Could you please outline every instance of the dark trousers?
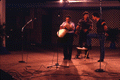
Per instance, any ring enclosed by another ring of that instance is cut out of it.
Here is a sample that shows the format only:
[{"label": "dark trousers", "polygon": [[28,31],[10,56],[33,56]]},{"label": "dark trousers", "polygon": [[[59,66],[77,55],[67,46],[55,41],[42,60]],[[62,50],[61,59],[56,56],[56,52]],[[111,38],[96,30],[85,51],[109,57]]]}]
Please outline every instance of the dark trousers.
[{"label": "dark trousers", "polygon": [[[87,36],[88,32],[81,31],[79,35],[79,47],[87,47],[86,42],[87,40]],[[77,50],[77,56],[79,56],[81,52],[80,50]],[[85,51],[85,56],[87,52],[88,51]]]},{"label": "dark trousers", "polygon": [[98,38],[100,43],[100,60],[104,59],[105,51],[104,47],[105,35],[103,34],[88,34],[87,37],[87,45],[90,45],[91,43],[91,38]]},{"label": "dark trousers", "polygon": [[73,35],[75,34],[71,33],[67,33],[63,38],[63,44],[62,42],[63,46],[63,49],[64,59],[68,59],[71,60],[72,52],[73,39]]},{"label": "dark trousers", "polygon": [[[86,47],[87,36],[88,32],[81,31],[79,35],[79,46],[82,47]],[[86,44],[83,44],[84,43]]]}]

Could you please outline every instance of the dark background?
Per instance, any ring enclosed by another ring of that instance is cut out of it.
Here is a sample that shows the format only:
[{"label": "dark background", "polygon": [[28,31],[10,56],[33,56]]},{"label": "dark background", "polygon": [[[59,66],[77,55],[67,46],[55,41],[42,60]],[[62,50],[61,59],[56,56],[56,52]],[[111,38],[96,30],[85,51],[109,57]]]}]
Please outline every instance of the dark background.
[{"label": "dark background", "polygon": [[[22,46],[22,42],[24,46],[24,49],[34,45],[39,46],[39,45],[52,46],[56,45],[57,41],[57,36],[56,34],[59,29],[60,24],[64,21],[65,21],[65,16],[67,15],[71,15],[72,19],[73,22],[77,25],[78,20],[83,17],[82,14],[84,11],[88,11],[90,14],[90,19],[93,12],[100,12],[100,8],[98,7],[69,7],[63,6],[65,7],[52,7],[40,6],[40,3],[44,4],[48,2],[50,0],[28,0],[30,1],[24,0],[7,0],[6,3],[6,35],[7,35],[10,37],[6,39],[6,46],[8,50],[21,50]],[[120,18],[120,8],[118,7],[103,7],[103,13],[102,17],[104,18],[108,27],[114,29],[118,29],[120,24],[119,22]],[[28,24],[25,28],[23,34],[23,42],[21,37],[22,36],[21,29],[30,19],[31,19],[36,17],[37,19]],[[99,46],[99,42],[98,39],[93,39],[92,46]],[[78,37],[74,37],[74,40],[73,45],[78,45],[79,38]],[[119,35],[117,36],[116,45],[118,47],[120,47],[119,39]],[[107,39],[105,46],[108,47],[110,46],[110,39]],[[96,33],[96,26],[94,21],[93,31],[90,33]],[[70,4],[66,6],[72,6]],[[32,3],[36,3],[37,4],[35,4]],[[60,17],[57,16],[60,15]],[[53,0],[55,1],[57,0]]]}]

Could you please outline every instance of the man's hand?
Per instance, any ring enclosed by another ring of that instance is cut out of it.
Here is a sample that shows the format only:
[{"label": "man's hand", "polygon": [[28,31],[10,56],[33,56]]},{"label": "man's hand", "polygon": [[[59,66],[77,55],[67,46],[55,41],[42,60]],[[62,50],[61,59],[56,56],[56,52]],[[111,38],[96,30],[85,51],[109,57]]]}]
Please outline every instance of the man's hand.
[{"label": "man's hand", "polygon": [[78,35],[78,31],[75,31],[75,34]]},{"label": "man's hand", "polygon": [[76,30],[79,31],[80,27],[80,26],[77,25]]},{"label": "man's hand", "polygon": [[108,29],[107,25],[106,27],[106,22],[104,22],[100,23],[104,26],[104,31],[107,31]]},{"label": "man's hand", "polygon": [[106,25],[104,27],[104,31],[107,31],[108,29]]},{"label": "man's hand", "polygon": [[65,29],[66,26],[60,26],[60,29]]},{"label": "man's hand", "polygon": [[105,36],[108,37],[110,35],[107,33],[105,33]]},{"label": "man's hand", "polygon": [[85,32],[86,32],[89,30],[87,29],[82,30]]}]

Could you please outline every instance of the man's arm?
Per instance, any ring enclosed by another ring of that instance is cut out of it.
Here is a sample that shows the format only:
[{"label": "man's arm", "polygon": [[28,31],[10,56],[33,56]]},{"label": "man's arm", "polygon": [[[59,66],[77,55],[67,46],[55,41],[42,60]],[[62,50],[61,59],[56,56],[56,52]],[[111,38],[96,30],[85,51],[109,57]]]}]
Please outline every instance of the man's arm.
[{"label": "man's arm", "polygon": [[64,22],[60,25],[60,29],[65,29],[65,27],[66,27]]},{"label": "man's arm", "polygon": [[81,26],[77,25],[75,33],[77,36],[82,28]]},{"label": "man's arm", "polygon": [[106,23],[105,21],[101,23],[103,25],[105,33],[108,29],[108,26],[107,28]]},{"label": "man's arm", "polygon": [[105,32],[106,30],[107,32],[108,28],[105,24],[104,29]]},{"label": "man's arm", "polygon": [[76,30],[77,31],[79,31],[80,27],[81,26],[77,25]]},{"label": "man's arm", "polygon": [[82,19],[80,19],[77,25],[76,29],[75,34],[78,34],[82,28],[81,25],[81,23]]},{"label": "man's arm", "polygon": [[109,36],[109,34],[105,32],[109,29],[108,28],[105,21],[104,20],[101,24],[103,25],[105,33],[105,36]]},{"label": "man's arm", "polygon": [[65,26],[60,26],[60,29],[65,29]]},{"label": "man's arm", "polygon": [[72,23],[71,22],[69,30],[75,30],[75,25],[76,24]]},{"label": "man's arm", "polygon": [[75,30],[75,24],[74,23],[68,24],[70,23],[62,23],[64,24],[60,25],[60,29],[64,29],[71,30]]}]

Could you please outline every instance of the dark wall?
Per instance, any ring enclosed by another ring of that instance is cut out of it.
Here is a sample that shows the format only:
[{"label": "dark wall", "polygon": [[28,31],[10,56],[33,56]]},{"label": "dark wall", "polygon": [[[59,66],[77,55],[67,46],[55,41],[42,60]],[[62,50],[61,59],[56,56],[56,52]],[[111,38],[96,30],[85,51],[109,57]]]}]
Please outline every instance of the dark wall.
[{"label": "dark wall", "polygon": [[[8,8],[7,14],[7,18],[6,20],[7,24],[6,31],[8,31],[8,33],[11,28],[18,30],[14,30],[17,32],[14,32],[10,35],[15,36],[19,36],[19,37],[14,37],[10,39],[14,41],[17,40],[15,39],[20,40],[20,33],[21,27],[28,21],[32,18],[36,17],[37,19],[31,23],[26,27],[25,39],[28,44],[34,43],[43,44],[41,43],[46,44],[44,43],[56,44],[57,42],[57,32],[59,29],[60,24],[64,21],[65,21],[65,16],[67,15],[71,15],[72,19],[73,22],[77,25],[79,19],[80,19],[84,16],[81,14],[85,11],[88,11],[90,14],[90,19],[93,12],[98,12],[99,14],[99,8],[71,8],[67,9],[53,8],[27,8],[25,9],[15,9],[14,12],[9,9]],[[117,8],[103,8],[103,12],[102,16],[104,20],[105,18],[106,23],[109,28],[119,28],[120,22],[119,24],[120,16],[120,10]],[[93,39],[92,42],[92,46],[99,46],[99,41],[97,39]],[[73,43],[74,45],[78,45],[79,37],[74,37],[74,41]],[[93,31],[90,32],[92,33],[96,33],[96,28],[95,21],[93,21],[94,23],[93,27]],[[109,47],[110,43],[110,41],[106,41],[105,46],[108,47]],[[11,41],[8,41],[8,45],[15,45],[12,43],[9,42]],[[120,43],[118,41],[116,45],[120,47]],[[15,43],[19,46],[18,42]],[[17,12],[15,11],[17,10]],[[9,32],[8,34],[10,34]]]},{"label": "dark wall", "polygon": [[49,15],[42,15],[42,44],[51,44],[52,30],[52,17],[49,13]]},{"label": "dark wall", "polygon": [[30,15],[29,13],[29,9],[25,8],[7,8],[6,11],[6,36],[10,36],[8,37],[6,37],[6,46],[8,50],[21,50],[21,42],[22,44],[21,36],[22,38],[21,31],[22,28],[25,24],[25,16]]},{"label": "dark wall", "polygon": [[[84,11],[88,11],[90,15],[89,16],[91,20],[92,17],[91,16],[93,12],[97,12],[100,13],[100,12],[99,8],[84,8],[82,9],[64,9],[60,11],[61,16],[59,21],[59,18],[56,16],[60,13],[59,12],[58,10],[54,10],[53,14],[54,16],[52,21],[53,27],[54,29],[52,33],[53,33],[52,38],[53,40],[57,40],[56,39],[55,35],[56,33],[59,29],[59,25],[64,21],[65,21],[65,16],[67,15],[71,15],[72,19],[72,20],[75,24],[76,26],[77,24],[79,20],[79,19],[83,18],[82,12],[83,13]],[[119,28],[120,22],[119,24],[120,16],[120,10],[117,8],[103,8],[102,14],[102,18],[105,20],[108,27],[113,29],[115,28]],[[99,42],[98,39],[93,38],[92,41],[92,46],[99,46]],[[97,22],[93,21],[93,31],[89,32],[91,33],[95,33],[97,32],[96,23]],[[79,37],[74,37],[74,41],[73,43],[74,45],[78,45]],[[105,45],[107,47],[111,46],[110,45],[110,41],[108,40],[106,40]],[[119,40],[119,36],[116,42],[117,47],[118,46],[120,45]],[[55,41],[52,42],[55,43]]]}]

